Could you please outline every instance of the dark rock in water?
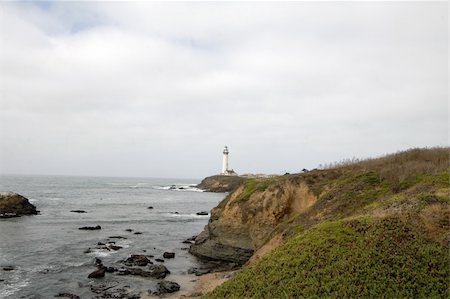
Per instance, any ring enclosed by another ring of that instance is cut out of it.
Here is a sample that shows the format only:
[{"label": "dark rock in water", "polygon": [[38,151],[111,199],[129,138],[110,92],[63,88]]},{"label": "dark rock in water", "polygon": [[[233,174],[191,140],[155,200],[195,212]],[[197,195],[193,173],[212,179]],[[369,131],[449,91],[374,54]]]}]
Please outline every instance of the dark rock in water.
[{"label": "dark rock in water", "polygon": [[132,265],[139,266],[145,266],[148,264],[152,264],[152,262],[144,255],[132,255],[124,261],[124,264],[130,266],[134,266]]},{"label": "dark rock in water", "polygon": [[155,261],[160,262],[165,262],[165,260],[157,258],[156,257]]},{"label": "dark rock in water", "polygon": [[151,277],[153,277],[159,279],[165,278],[171,272],[163,265],[159,264],[157,265],[150,265],[149,268],[149,272],[151,273]]},{"label": "dark rock in water", "polygon": [[209,215],[210,214],[206,211],[200,211],[202,212],[197,212],[196,215],[205,216]]},{"label": "dark rock in water", "polygon": [[15,213],[3,213],[1,214],[0,215],[0,219],[2,218],[6,219],[4,218],[9,218],[20,217],[20,215],[18,215]]},{"label": "dark rock in water", "polygon": [[99,268],[88,275],[88,278],[101,278],[105,276],[106,268],[107,267],[99,267]]},{"label": "dark rock in water", "polygon": [[125,229],[125,231],[130,232],[134,231],[132,230],[134,229]]},{"label": "dark rock in water", "polygon": [[28,199],[16,193],[12,192],[0,192],[0,217],[4,218],[8,218],[13,217],[24,215],[36,215],[40,211],[37,211],[35,206],[30,203]]},{"label": "dark rock in water", "polygon": [[106,244],[102,242],[98,242],[97,244],[98,246],[102,246],[106,245]]},{"label": "dark rock in water", "polygon": [[77,295],[72,294],[68,293],[60,293],[54,296],[55,297],[64,298],[75,299],[79,299],[81,298]]},{"label": "dark rock in water", "polygon": [[180,290],[180,286],[178,283],[170,281],[162,281],[158,283],[158,292],[161,294],[172,293]]},{"label": "dark rock in water", "polygon": [[194,275],[199,276],[213,272],[211,268],[199,268],[193,267],[195,268],[189,268],[187,272],[189,274],[196,274]]},{"label": "dark rock in water", "polygon": [[177,214],[178,216],[179,212],[177,211],[169,213],[172,214]]},{"label": "dark rock in water", "polygon": [[110,282],[112,281],[100,284],[92,285],[90,287],[91,292],[98,295],[91,297],[97,299],[103,298],[108,299],[138,299],[141,297],[136,294],[130,293],[130,287],[126,285],[119,285],[119,282],[115,281]]},{"label": "dark rock in water", "polygon": [[134,232],[135,235],[139,235],[143,233],[141,232]]},{"label": "dark rock in water", "polygon": [[149,206],[148,209],[153,209],[153,206]]},{"label": "dark rock in water", "polygon": [[148,272],[144,269],[140,268],[126,268],[126,270],[119,269],[118,274],[121,275],[132,275],[144,277],[149,277],[159,279],[165,278],[171,272],[163,265],[154,265],[152,264],[148,266]]},{"label": "dark rock in water", "polygon": [[80,227],[79,230],[100,230],[101,228],[101,226],[99,225],[95,226],[90,226]]},{"label": "dark rock in water", "polygon": [[[108,238],[113,239],[128,239],[126,237],[120,236],[111,236]],[[108,243],[110,243],[109,241]]]},{"label": "dark rock in water", "polygon": [[89,248],[83,252],[86,253],[84,254],[91,253],[92,252],[91,248]]},{"label": "dark rock in water", "polygon": [[163,257],[167,259],[174,258],[175,258],[175,253],[171,252],[164,252],[163,255]]},{"label": "dark rock in water", "polygon": [[82,210],[72,210],[69,212],[78,213],[88,213],[86,211]]},{"label": "dark rock in water", "polygon": [[101,259],[96,257],[95,260],[95,265],[101,266],[102,264],[103,266],[103,263]]},{"label": "dark rock in water", "polygon": [[81,298],[77,295],[72,294],[68,293],[60,293],[54,296],[55,297],[64,298],[75,299],[79,299]]},{"label": "dark rock in water", "polygon": [[109,248],[115,251],[116,251],[123,248],[122,246],[110,245],[109,244]]},{"label": "dark rock in water", "polygon": [[1,268],[5,271],[13,271],[15,268],[12,266],[4,266]]}]

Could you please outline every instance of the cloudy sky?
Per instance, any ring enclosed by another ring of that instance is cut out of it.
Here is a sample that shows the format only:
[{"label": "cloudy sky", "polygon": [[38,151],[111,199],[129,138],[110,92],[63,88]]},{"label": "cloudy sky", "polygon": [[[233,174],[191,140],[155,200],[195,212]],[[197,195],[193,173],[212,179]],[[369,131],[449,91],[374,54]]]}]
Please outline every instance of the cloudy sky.
[{"label": "cloudy sky", "polygon": [[350,157],[371,157],[413,147],[448,146],[448,3],[444,2],[249,2],[245,3],[193,2],[4,2],[0,3],[0,173],[199,178],[220,172],[223,145],[230,146],[230,165],[239,173],[276,173],[293,172]]}]

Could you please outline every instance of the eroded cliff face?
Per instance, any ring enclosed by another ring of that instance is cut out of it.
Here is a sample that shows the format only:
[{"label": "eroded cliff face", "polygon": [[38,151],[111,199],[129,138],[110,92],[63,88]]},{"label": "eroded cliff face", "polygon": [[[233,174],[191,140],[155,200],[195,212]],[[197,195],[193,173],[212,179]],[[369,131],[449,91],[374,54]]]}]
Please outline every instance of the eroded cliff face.
[{"label": "eroded cliff face", "polygon": [[230,194],[215,208],[211,212],[211,217],[209,223],[190,248],[191,253],[200,257],[228,261],[243,264],[259,249],[272,238],[276,228],[292,216],[297,215],[305,211],[315,203],[317,199],[304,181],[280,177],[267,184],[266,181],[251,180],[243,184]]}]

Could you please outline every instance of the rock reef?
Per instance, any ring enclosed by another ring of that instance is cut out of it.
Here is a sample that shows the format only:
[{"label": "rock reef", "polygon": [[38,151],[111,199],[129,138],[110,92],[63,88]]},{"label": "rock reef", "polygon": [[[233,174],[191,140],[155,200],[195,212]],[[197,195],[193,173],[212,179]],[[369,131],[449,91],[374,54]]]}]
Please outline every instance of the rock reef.
[{"label": "rock reef", "polygon": [[21,195],[13,192],[0,192],[0,218],[6,218],[25,215],[36,215],[40,211],[37,211],[35,206],[30,203],[28,199]]}]

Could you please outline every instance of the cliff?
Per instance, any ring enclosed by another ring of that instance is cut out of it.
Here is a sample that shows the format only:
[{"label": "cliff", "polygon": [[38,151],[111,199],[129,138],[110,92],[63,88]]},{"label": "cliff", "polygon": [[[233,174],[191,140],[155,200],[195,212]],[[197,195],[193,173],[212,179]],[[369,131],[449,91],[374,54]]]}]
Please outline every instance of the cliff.
[{"label": "cliff", "polygon": [[211,213],[210,221],[191,247],[190,252],[197,256],[246,264],[238,275],[211,293],[210,298],[262,298],[327,296],[344,297],[448,297],[448,250],[450,246],[450,180],[448,147],[431,149],[415,149],[377,159],[372,159],[355,163],[343,163],[331,169],[320,170],[268,179],[249,179],[226,197]]},{"label": "cliff", "polygon": [[215,176],[206,177],[200,184],[195,187],[202,189],[209,192],[229,192],[234,190],[246,180],[246,178],[236,176],[215,175]]},{"label": "cliff", "polygon": [[35,206],[29,203],[28,199],[16,193],[12,192],[0,192],[0,217],[5,218],[16,216],[27,215],[34,215],[38,213]]}]

